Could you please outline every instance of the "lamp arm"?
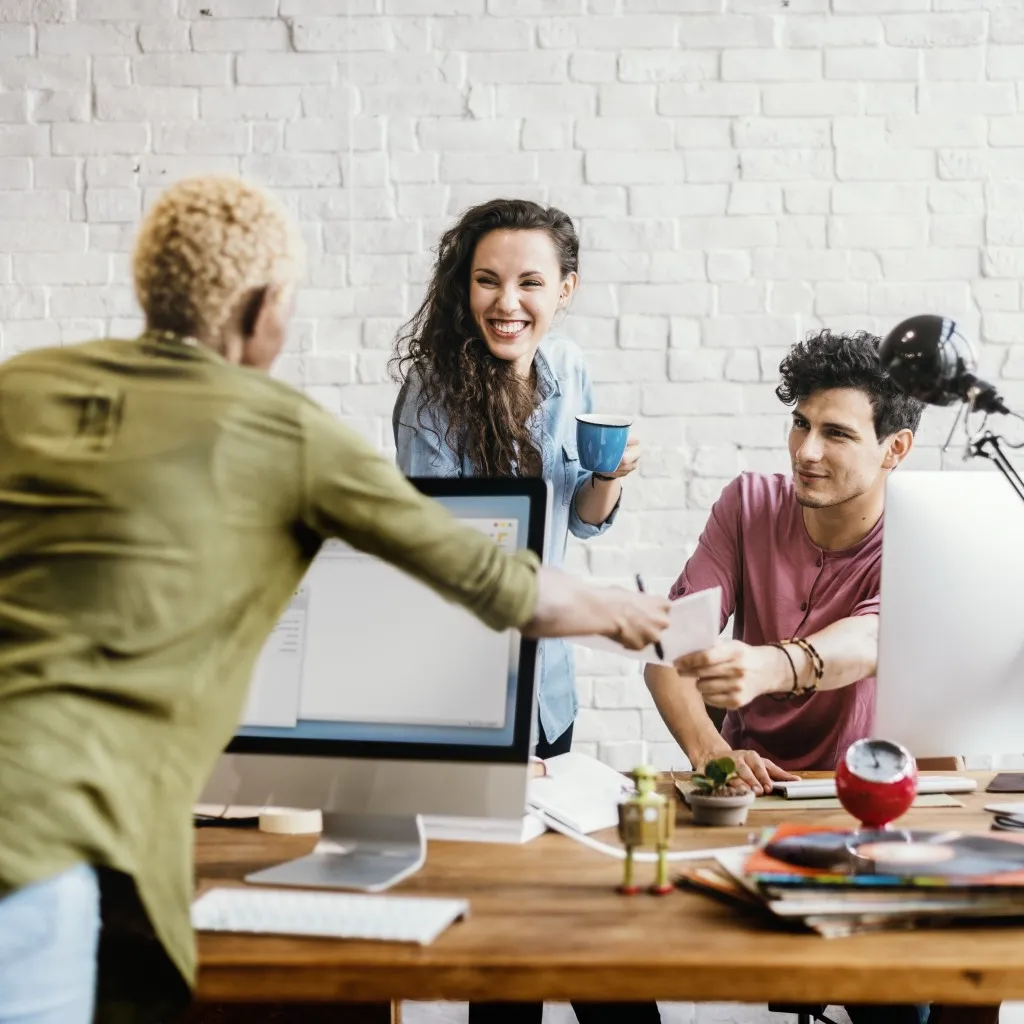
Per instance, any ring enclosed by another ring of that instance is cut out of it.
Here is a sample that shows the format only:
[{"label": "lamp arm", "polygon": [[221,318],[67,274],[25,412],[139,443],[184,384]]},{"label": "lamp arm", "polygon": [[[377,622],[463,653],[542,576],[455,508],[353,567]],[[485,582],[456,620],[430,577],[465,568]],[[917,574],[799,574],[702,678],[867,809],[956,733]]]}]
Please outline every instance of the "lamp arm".
[{"label": "lamp arm", "polygon": [[972,440],[969,445],[970,454],[991,460],[1004,475],[1019,497],[1024,501],[1024,483],[1005,454],[999,442],[999,437],[987,430],[978,437]]}]

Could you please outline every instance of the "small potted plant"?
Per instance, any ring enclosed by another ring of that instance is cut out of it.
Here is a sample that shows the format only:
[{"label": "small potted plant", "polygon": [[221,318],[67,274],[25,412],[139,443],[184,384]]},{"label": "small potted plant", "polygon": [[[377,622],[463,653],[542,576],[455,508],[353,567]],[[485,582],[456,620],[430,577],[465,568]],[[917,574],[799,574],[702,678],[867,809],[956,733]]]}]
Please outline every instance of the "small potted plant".
[{"label": "small potted plant", "polygon": [[707,762],[702,773],[694,773],[690,778],[695,788],[685,795],[692,812],[694,824],[714,826],[739,826],[745,823],[748,811],[755,799],[755,794],[743,783],[739,781],[734,760],[729,757],[720,757]]}]

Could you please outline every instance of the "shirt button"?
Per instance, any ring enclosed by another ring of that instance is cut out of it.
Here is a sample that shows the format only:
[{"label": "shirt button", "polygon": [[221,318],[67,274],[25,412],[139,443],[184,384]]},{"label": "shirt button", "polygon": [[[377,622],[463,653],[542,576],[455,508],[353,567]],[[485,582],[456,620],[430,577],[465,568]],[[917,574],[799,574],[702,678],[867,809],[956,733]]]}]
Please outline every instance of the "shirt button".
[{"label": "shirt button", "polygon": [[806,601],[801,604],[801,611],[806,611],[808,606]]}]

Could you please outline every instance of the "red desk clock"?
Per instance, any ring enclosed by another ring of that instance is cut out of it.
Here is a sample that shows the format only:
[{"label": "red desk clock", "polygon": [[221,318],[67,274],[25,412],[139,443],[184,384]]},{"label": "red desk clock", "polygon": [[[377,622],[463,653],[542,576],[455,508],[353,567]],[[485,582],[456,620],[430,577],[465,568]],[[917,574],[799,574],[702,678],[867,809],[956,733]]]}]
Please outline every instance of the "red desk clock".
[{"label": "red desk clock", "polygon": [[837,767],[835,780],[837,795],[843,807],[869,829],[883,829],[906,812],[912,805],[917,791],[918,773],[915,759],[905,747],[892,741],[875,739],[861,739],[851,745]]}]

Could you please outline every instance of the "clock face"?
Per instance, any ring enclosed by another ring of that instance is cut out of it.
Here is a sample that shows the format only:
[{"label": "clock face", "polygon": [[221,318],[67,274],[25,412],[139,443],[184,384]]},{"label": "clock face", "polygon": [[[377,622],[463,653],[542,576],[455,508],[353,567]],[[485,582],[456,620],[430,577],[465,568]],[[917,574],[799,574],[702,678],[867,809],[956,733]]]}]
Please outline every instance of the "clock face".
[{"label": "clock face", "polygon": [[889,741],[864,739],[856,742],[849,749],[846,756],[847,766],[854,775],[866,781],[883,783],[896,781],[907,773],[912,763],[909,753],[900,745]]}]

